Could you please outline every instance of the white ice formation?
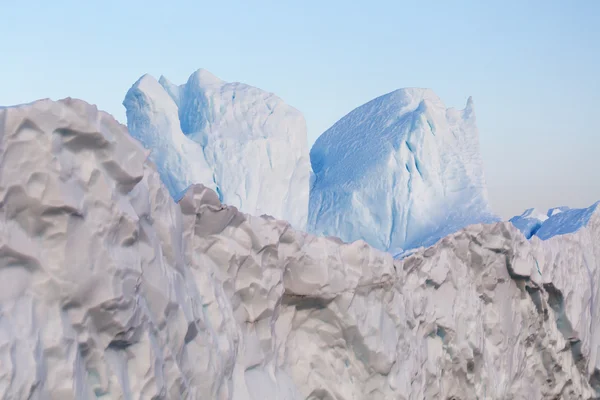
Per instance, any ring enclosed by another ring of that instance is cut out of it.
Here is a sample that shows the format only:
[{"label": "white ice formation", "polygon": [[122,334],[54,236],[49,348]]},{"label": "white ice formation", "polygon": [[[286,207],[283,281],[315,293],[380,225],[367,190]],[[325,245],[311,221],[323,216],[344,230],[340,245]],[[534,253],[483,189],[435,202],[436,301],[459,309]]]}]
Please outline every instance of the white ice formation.
[{"label": "white ice formation", "polygon": [[200,183],[216,191],[222,201],[252,215],[268,215],[289,221],[295,228],[305,229],[308,211],[310,169],[305,120],[301,113],[272,94],[244,84],[224,82],[207,71],[200,69],[191,75],[186,84],[177,87],[162,76],[158,81],[147,74],[139,79],[128,92],[123,103],[126,108],[129,132],[151,151],[151,158],[156,164],[163,180],[174,198],[178,199],[191,184]]},{"label": "white ice formation", "polygon": [[47,100],[0,110],[0,393],[2,399],[209,399],[228,400],[557,399],[593,399],[600,392],[600,211],[595,209],[581,229],[545,240],[525,238],[510,222],[470,226],[400,261],[359,241],[345,245],[337,239],[311,236],[273,218],[248,216],[220,202],[215,192],[200,185],[192,186],[176,204],[143,149],[112,117],[81,101],[68,99],[57,103]]},{"label": "white ice formation", "polygon": [[311,187],[308,228],[311,232],[339,237],[346,241],[362,239],[378,249],[398,253],[402,250],[431,245],[441,238],[470,224],[498,221],[489,208],[472,99],[468,100],[466,108],[461,111],[446,107],[435,93],[428,89],[409,88],[398,90],[372,100],[349,113],[318,138],[310,152],[311,162],[315,177]]}]

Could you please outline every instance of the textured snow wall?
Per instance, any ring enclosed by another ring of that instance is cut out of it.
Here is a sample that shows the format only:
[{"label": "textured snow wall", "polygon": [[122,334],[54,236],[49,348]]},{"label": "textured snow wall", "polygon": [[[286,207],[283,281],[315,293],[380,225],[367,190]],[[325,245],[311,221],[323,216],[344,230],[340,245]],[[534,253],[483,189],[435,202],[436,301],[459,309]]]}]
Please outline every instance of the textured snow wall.
[{"label": "textured snow wall", "polygon": [[434,92],[428,89],[401,89],[377,98],[357,108],[344,117],[318,138],[311,150],[310,156],[315,178],[311,188],[308,230],[315,233],[336,236],[346,241],[363,239],[374,247],[394,253],[421,246],[429,246],[444,236],[470,224],[498,221],[489,208],[472,99],[468,99],[465,110],[448,109]]},{"label": "textured snow wall", "polygon": [[242,214],[234,207],[223,205],[215,192],[200,185],[191,187],[176,205],[143,148],[112,117],[81,101],[69,99],[59,102],[46,101],[0,110],[0,397],[8,399],[217,399],[222,400],[361,399],[590,399],[598,395],[600,380],[598,293],[600,278],[600,212],[594,210],[584,228],[545,240],[528,240],[510,223],[470,226],[400,261],[361,242],[346,244],[334,238],[316,237],[293,229],[285,222]]},{"label": "textured snow wall", "polygon": [[177,200],[191,184],[201,183],[217,191],[222,201],[253,215],[268,215],[289,221],[296,228],[305,230],[308,211],[310,168],[305,120],[301,113],[272,94],[241,83],[228,83],[201,69],[192,74],[185,85],[176,86],[163,77],[158,81],[147,74],[139,79],[128,92],[123,103],[127,110],[127,120],[130,133],[151,151],[151,158],[157,165],[162,178],[173,197]]}]

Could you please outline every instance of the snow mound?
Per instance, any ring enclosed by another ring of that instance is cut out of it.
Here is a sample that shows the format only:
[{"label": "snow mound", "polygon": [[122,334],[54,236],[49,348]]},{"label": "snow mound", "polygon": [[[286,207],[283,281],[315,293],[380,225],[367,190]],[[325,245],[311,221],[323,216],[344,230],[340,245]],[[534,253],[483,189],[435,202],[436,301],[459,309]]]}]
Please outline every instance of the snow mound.
[{"label": "snow mound", "polygon": [[470,224],[498,221],[489,208],[472,99],[468,100],[466,108],[461,111],[446,107],[435,93],[428,89],[409,88],[395,91],[375,99],[352,111],[319,137],[310,152],[314,181],[311,188],[309,211],[309,230],[318,234],[337,236],[346,241],[362,239],[379,249],[397,253],[404,249],[431,245],[444,236]]},{"label": "snow mound", "polygon": [[359,241],[349,244],[296,231],[288,223],[267,217],[252,217],[220,202],[215,192],[201,185],[191,186],[176,205],[142,147],[114,119],[82,101],[68,99],[60,102],[45,100],[30,105],[0,110],[0,233],[0,397],[10,399],[148,399],[293,400],[308,399],[373,400],[396,399],[592,399],[600,395],[600,265],[600,214],[592,213],[584,228],[545,240],[526,240],[510,222],[471,226],[399,261]]},{"label": "snow mound", "polygon": [[307,221],[310,173],[305,120],[300,112],[286,104],[275,95],[244,84],[224,82],[207,71],[200,69],[191,75],[186,84],[177,87],[162,76],[159,81],[148,75],[143,76],[128,92],[123,103],[127,110],[128,127],[131,135],[152,151],[151,158],[157,165],[162,178],[173,197],[177,200],[191,184],[201,183],[217,191],[221,200],[253,215],[267,214],[288,221],[297,228],[304,229]]}]

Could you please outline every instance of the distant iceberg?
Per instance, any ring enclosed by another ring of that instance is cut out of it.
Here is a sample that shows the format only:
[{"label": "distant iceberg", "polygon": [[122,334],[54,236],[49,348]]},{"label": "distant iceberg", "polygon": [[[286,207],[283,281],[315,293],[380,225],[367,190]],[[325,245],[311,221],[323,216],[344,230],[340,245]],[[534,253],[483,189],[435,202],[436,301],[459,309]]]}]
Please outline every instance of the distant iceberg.
[{"label": "distant iceberg", "polygon": [[510,222],[516,227],[529,239],[535,236],[542,240],[547,240],[555,236],[573,233],[586,226],[595,212],[600,208],[600,201],[587,208],[573,209],[564,206],[551,209],[545,214],[530,209],[521,215],[511,218]]},{"label": "distant iceberg", "polygon": [[128,92],[123,103],[127,111],[127,122],[130,133],[151,151],[151,159],[156,163],[162,179],[176,201],[191,184],[201,183],[218,192],[221,201],[252,215],[267,214],[279,219],[285,219],[298,229],[305,229],[308,211],[310,169],[305,120],[301,113],[272,94],[241,83],[226,83],[202,68],[192,74],[185,85],[176,86],[163,77],[158,81],[147,74],[139,79]]},{"label": "distant iceberg", "polygon": [[362,239],[376,248],[394,253],[421,246],[432,245],[441,238],[470,224],[495,222],[500,219],[491,212],[488,200],[472,98],[468,99],[465,110],[448,109],[431,89],[408,88],[395,91],[375,99],[349,113],[318,138],[310,153],[314,176],[310,196],[308,230],[314,233],[340,237],[344,242]]}]

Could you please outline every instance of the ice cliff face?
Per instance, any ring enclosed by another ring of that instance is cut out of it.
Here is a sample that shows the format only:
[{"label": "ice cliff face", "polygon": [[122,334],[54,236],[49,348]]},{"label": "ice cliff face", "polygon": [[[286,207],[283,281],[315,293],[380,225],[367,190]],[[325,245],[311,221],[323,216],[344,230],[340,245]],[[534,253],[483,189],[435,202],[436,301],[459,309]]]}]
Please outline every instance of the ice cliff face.
[{"label": "ice cliff face", "polygon": [[204,70],[199,70],[190,76],[186,84],[179,86],[172,84],[162,76],[158,82],[147,74],[137,81],[127,94],[123,103],[127,110],[129,132],[151,151],[151,157],[158,167],[162,178],[173,197],[177,200],[191,184],[201,183],[217,191],[221,200],[253,215],[266,214],[289,221],[295,228],[304,229],[307,221],[310,171],[305,122],[301,113],[274,95],[241,83],[227,83]]},{"label": "ice cliff face", "polygon": [[200,185],[188,189],[176,205],[142,147],[114,119],[83,102],[69,99],[59,102],[44,101],[0,110],[0,397],[8,399],[151,399],[171,398],[235,400],[330,399],[592,399],[600,394],[600,318],[598,305],[600,273],[600,211],[595,209],[581,230],[543,240],[525,238],[510,222],[470,226],[400,261],[359,241],[349,244],[296,231],[285,222],[242,214],[234,207],[223,205],[215,192]]},{"label": "ice cliff face", "polygon": [[316,233],[337,236],[346,241],[363,239],[376,248],[396,253],[401,250],[430,245],[446,235],[473,223],[497,221],[488,204],[473,105],[470,98],[464,110],[447,109],[442,102],[430,89],[401,89],[377,98],[352,111],[319,137],[310,152],[310,156],[315,179],[311,188],[309,212],[309,230]]}]

